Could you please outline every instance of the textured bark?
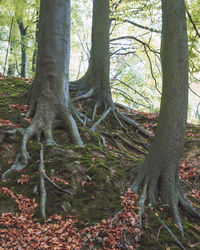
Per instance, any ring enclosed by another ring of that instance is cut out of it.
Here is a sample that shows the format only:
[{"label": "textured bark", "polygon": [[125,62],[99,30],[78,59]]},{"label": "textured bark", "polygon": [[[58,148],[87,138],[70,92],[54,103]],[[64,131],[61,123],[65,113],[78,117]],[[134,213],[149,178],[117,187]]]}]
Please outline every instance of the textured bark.
[{"label": "textured bark", "polygon": [[130,119],[123,114],[116,110],[112,98],[109,79],[110,67],[109,33],[110,27],[109,10],[109,6],[110,0],[93,0],[93,10],[92,33],[92,44],[91,48],[89,64],[88,69],[85,75],[80,79],[76,81],[70,82],[70,90],[76,91],[77,95],[73,100],[75,101],[83,98],[87,98],[93,96],[95,103],[92,119],[94,121],[97,112],[98,106],[104,106],[105,110],[99,120],[95,122],[95,123],[90,130],[95,131],[98,125],[111,113],[112,113],[114,117],[119,123],[122,128],[123,125],[120,119],[126,123],[133,126],[147,137],[151,137],[151,134],[134,121]]},{"label": "textured bark", "polygon": [[32,58],[32,72],[35,73],[36,71],[37,53],[38,55],[38,43],[39,27],[39,14],[37,10],[37,15],[38,17],[36,21],[36,25],[35,38],[35,46]]},{"label": "textured bark", "polygon": [[178,169],[184,144],[187,116],[188,92],[188,58],[187,35],[184,0],[177,0],[176,3],[172,0],[162,0],[162,20],[163,24],[162,29],[162,60],[163,82],[162,96],[160,112],[157,131],[151,147],[149,155],[146,158],[137,177],[132,186],[133,190],[136,192],[142,182],[144,186],[143,192],[148,194],[151,204],[156,202],[156,194],[160,195],[163,203],[168,204],[174,217],[176,223],[182,231],[181,221],[178,210],[178,205],[180,204],[193,214],[198,214],[189,204],[185,198],[181,190],[178,177]]},{"label": "textured bark", "polygon": [[30,92],[30,108],[28,114],[29,117],[33,117],[33,120],[29,128],[28,127],[23,138],[22,147],[22,159],[26,165],[29,157],[26,148],[27,141],[32,135],[44,133],[47,144],[55,144],[52,134],[53,125],[55,118],[57,118],[63,121],[63,126],[66,127],[70,134],[74,143],[82,146],[83,144],[81,139],[75,122],[69,110],[69,90],[68,92],[69,84],[69,74],[68,70],[69,66],[70,46],[70,0],[41,0],[40,9],[39,35],[38,48],[38,53],[36,73],[35,79]]},{"label": "textured bark", "polygon": [[21,38],[21,77],[26,77],[27,71],[27,52],[26,43],[27,27],[24,26],[24,22],[19,20],[17,20],[20,32]]},{"label": "textured bark", "polygon": [[93,0],[93,10],[92,33],[92,44],[91,48],[89,64],[88,69],[85,75],[80,79],[76,81],[70,83],[70,90],[77,90],[77,96],[81,96],[87,93],[94,96],[97,103],[100,105],[103,103],[112,104],[112,100],[111,96],[109,78],[110,59],[109,44],[109,30],[110,26],[109,13],[109,0],[100,1],[98,0]]}]

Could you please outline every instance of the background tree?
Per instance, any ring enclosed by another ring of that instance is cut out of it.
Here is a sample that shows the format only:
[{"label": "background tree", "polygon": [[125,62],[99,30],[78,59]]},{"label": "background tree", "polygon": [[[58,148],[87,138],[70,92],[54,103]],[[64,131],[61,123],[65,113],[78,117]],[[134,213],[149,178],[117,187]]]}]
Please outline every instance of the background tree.
[{"label": "background tree", "polygon": [[23,20],[18,19],[17,22],[19,27],[21,38],[21,43],[20,41],[21,49],[21,77],[25,77],[26,79],[27,73],[27,28],[29,27],[25,27]]},{"label": "background tree", "polygon": [[155,204],[157,193],[161,198],[163,203],[168,204],[174,218],[175,222],[183,233],[180,215],[179,216],[178,205],[180,205],[193,215],[200,216],[200,214],[194,210],[181,189],[179,181],[178,168],[183,148],[186,126],[187,117],[188,81],[188,57],[187,34],[184,0],[178,0],[175,5],[173,0],[162,0],[162,18],[163,22],[162,33],[162,58],[163,86],[161,104],[158,126],[150,151],[143,164],[136,179],[132,185],[132,189],[135,193],[143,181],[143,191],[140,202],[142,210],[147,195],[148,196],[150,205]]}]

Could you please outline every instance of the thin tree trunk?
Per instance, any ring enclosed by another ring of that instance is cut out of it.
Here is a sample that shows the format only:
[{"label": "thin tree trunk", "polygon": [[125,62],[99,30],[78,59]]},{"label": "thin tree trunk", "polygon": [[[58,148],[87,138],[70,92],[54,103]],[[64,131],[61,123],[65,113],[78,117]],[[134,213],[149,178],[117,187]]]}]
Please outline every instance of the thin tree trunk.
[{"label": "thin tree trunk", "polygon": [[10,55],[8,61],[8,68],[7,75],[10,76],[14,76],[15,74],[15,62],[12,60],[14,60],[13,55],[13,42],[10,42]]},{"label": "thin tree trunk", "polygon": [[[35,73],[36,71],[37,53],[38,55],[38,43],[39,27],[39,18],[37,18],[36,24],[35,39],[35,46],[32,58],[32,72]],[[38,10],[37,12],[37,16],[39,16]]]},{"label": "thin tree trunk", "polygon": [[10,43],[11,38],[12,30],[13,25],[14,17],[12,17],[10,28],[9,36],[7,49],[6,54],[4,66],[3,75],[5,74],[6,70],[8,56]]},{"label": "thin tree trunk", "polygon": [[27,72],[27,48],[26,44],[27,36],[26,38],[27,34],[27,27],[24,26],[24,22],[19,20],[17,20],[21,36],[21,77],[22,77],[26,78]]}]

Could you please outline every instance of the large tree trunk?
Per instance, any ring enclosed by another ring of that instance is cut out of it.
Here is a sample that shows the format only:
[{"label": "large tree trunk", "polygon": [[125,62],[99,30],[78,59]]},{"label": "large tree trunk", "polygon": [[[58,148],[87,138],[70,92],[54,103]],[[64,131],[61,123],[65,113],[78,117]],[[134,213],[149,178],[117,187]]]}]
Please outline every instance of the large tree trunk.
[{"label": "large tree trunk", "polygon": [[178,205],[180,204],[190,212],[197,215],[195,211],[188,202],[180,187],[178,173],[179,164],[184,144],[187,116],[188,92],[188,58],[187,33],[184,0],[178,0],[175,2],[172,0],[162,0],[162,20],[163,24],[162,31],[162,60],[163,82],[162,97],[158,127],[149,154],[146,158],[143,165],[140,170],[138,175],[132,186],[133,191],[137,191],[137,190],[142,182],[144,186],[143,194],[147,194],[150,200],[150,205],[156,202],[156,195],[159,194],[164,204],[168,204],[171,210],[176,223],[182,231],[181,221],[178,210]]},{"label": "large tree trunk", "polygon": [[26,79],[27,69],[27,50],[26,46],[27,40],[26,42],[27,36],[26,38],[27,32],[27,27],[24,26],[24,22],[19,20],[18,21],[18,25],[20,30],[21,38],[21,77],[25,77]]},{"label": "large tree trunk", "polygon": [[26,148],[27,141],[31,136],[42,132],[44,133],[47,144],[55,144],[52,134],[53,124],[55,118],[62,120],[62,123],[70,133],[73,142],[82,146],[83,144],[81,139],[75,122],[70,112],[69,105],[69,93],[68,89],[69,85],[68,78],[69,80],[69,74],[68,70],[69,66],[70,46],[70,0],[41,0],[40,9],[39,35],[38,48],[38,55],[36,73],[35,79],[31,89],[31,106],[27,116],[34,116],[31,125],[27,130],[23,138],[22,149],[22,159],[25,164],[27,163],[29,157]]},{"label": "large tree trunk", "polygon": [[70,82],[70,90],[77,91],[77,96],[73,100],[75,101],[83,98],[87,98],[93,96],[95,101],[95,104],[92,118],[93,122],[96,115],[97,109],[100,106],[105,106],[105,110],[100,119],[93,124],[91,130],[95,131],[95,130],[102,120],[103,120],[112,112],[114,116],[122,127],[124,127],[119,118],[127,123],[132,125],[146,136],[151,137],[151,134],[143,128],[137,123],[124,115],[120,112],[116,111],[112,98],[110,87],[109,77],[110,69],[110,61],[109,38],[110,23],[109,14],[109,6],[110,0],[93,0],[93,10],[92,33],[92,44],[91,48],[89,64],[88,69],[85,75],[80,79],[76,81]]},{"label": "large tree trunk", "polygon": [[110,26],[109,13],[109,0],[103,0],[101,1],[97,0],[93,0],[93,10],[92,33],[92,41],[89,64],[88,69],[85,75],[80,79],[76,81],[70,83],[70,90],[77,90],[77,96],[82,96],[93,95],[95,99],[98,106],[106,103],[110,105],[112,104],[110,89],[109,76],[110,61],[109,40],[109,30]]}]

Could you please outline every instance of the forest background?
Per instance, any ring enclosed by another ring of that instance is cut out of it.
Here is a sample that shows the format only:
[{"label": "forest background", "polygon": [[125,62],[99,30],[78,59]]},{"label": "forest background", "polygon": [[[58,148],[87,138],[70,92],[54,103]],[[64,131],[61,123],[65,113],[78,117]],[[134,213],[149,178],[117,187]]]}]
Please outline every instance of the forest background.
[{"label": "forest background", "polygon": [[[161,23],[161,2],[154,0],[148,1],[140,0],[134,1],[123,1],[111,1],[111,11],[110,16],[111,20],[110,35],[110,80],[112,93],[114,101],[121,103],[131,108],[152,113],[158,113],[161,95],[161,76],[160,53]],[[37,0],[26,0],[8,1],[2,0],[0,14],[0,72],[15,76],[33,78],[35,74],[36,66],[39,1]],[[91,43],[92,9],[92,1],[78,0],[80,1],[72,1],[71,18],[71,45],[70,68],[70,80],[75,80],[83,76],[87,69],[89,59]],[[193,1],[186,1],[187,9],[187,16],[189,47],[189,80],[190,84],[188,114],[188,121],[192,122],[199,123],[199,84],[200,76],[199,72],[200,68],[199,57],[200,50],[199,45],[200,34],[199,33],[199,11],[200,1],[197,0]]]}]

